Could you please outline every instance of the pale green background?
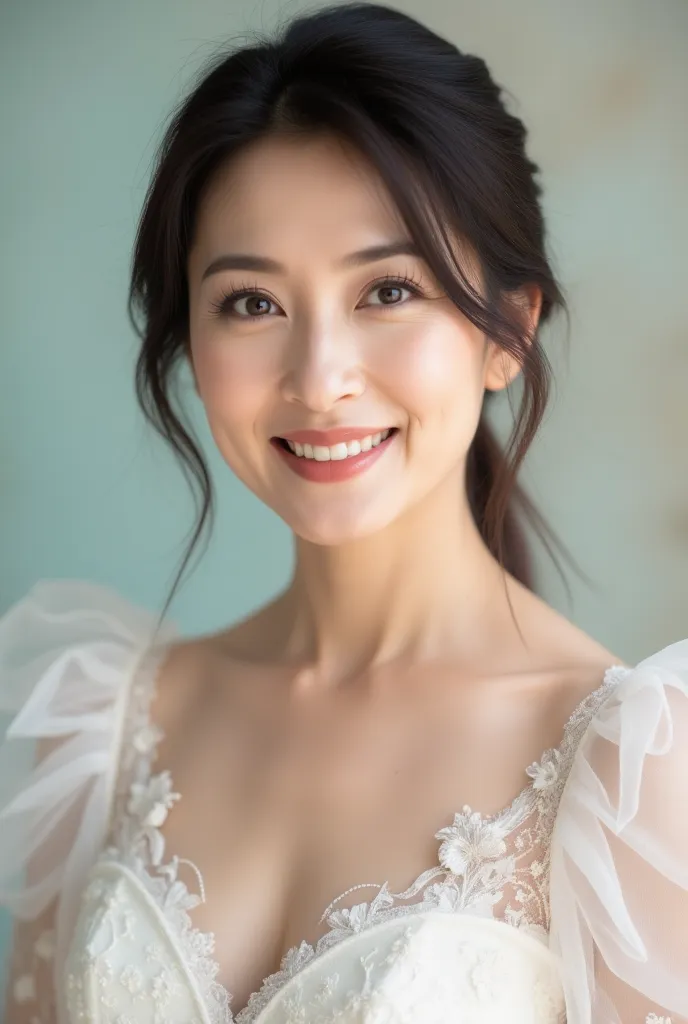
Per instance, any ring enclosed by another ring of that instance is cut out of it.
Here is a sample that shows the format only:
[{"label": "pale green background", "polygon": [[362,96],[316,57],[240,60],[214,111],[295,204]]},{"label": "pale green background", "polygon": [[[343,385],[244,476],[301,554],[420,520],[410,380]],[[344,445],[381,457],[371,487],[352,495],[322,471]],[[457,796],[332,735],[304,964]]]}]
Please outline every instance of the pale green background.
[{"label": "pale green background", "polygon": [[[305,6],[272,2],[238,4],[235,0],[6,1],[0,16],[0,261],[0,612],[40,577],[80,577],[110,584],[132,599],[159,608],[193,514],[181,475],[139,418],[131,382],[136,343],[124,313],[130,246],[160,128],[190,78],[223,40]],[[560,334],[549,341],[559,376],[558,396],[529,463],[527,479],[540,506],[598,588],[594,593],[572,576],[573,604],[569,605],[550,565],[541,560],[543,587],[550,600],[624,658],[633,660],[688,633],[688,458],[688,309],[686,279],[688,147],[684,122],[688,101],[688,4],[683,0],[576,0],[411,0],[397,5],[486,59],[531,129],[531,152],[543,169],[552,248],[572,305],[573,327],[568,362]],[[268,597],[286,578],[291,561],[288,531],[211,457],[221,499],[215,542],[175,603],[173,615],[187,631],[217,627]]]}]

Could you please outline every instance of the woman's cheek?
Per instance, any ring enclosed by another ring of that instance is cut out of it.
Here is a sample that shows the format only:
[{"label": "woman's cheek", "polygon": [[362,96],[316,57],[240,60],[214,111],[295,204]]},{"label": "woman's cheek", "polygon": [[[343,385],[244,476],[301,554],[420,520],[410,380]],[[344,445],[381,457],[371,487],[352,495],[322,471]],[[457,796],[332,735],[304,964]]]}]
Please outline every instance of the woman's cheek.
[{"label": "woman's cheek", "polygon": [[266,402],[266,391],[269,387],[270,371],[256,346],[254,352],[246,345],[222,344],[214,340],[205,345],[199,345],[194,364],[200,397],[205,405],[209,418],[219,418],[227,423],[250,428]]},{"label": "woman's cheek", "polygon": [[384,347],[383,358],[376,367],[376,377],[382,377],[386,384],[385,390],[403,407],[420,418],[430,417],[448,405],[458,408],[482,403],[482,373],[481,350],[471,335],[453,324],[429,329],[408,329],[399,333],[394,343]]}]

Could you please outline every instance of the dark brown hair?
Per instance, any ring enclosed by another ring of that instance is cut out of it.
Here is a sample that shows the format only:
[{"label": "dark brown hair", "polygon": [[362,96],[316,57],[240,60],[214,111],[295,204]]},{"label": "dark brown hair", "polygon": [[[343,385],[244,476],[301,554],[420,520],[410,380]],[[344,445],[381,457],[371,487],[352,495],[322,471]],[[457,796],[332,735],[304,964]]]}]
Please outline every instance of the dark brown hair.
[{"label": "dark brown hair", "polygon": [[[262,38],[214,58],[172,118],[162,141],[135,240],[128,312],[142,343],[137,365],[137,396],[146,417],[175,451],[198,500],[198,517],[166,607],[205,528],[213,521],[213,488],[205,460],[174,391],[175,370],[188,350],[188,291],[186,268],[199,199],[218,169],[253,141],[275,132],[333,133],[355,147],[379,172],[421,255],[446,294],[474,325],[520,361],[521,369],[512,435],[502,451],[483,414],[467,459],[466,486],[474,518],[488,546],[504,567],[528,586],[534,585],[523,524],[528,521],[552,554],[550,542],[563,549],[516,482],[517,472],[543,417],[550,389],[550,366],[539,340],[540,327],[565,303],[547,258],[537,166],[526,156],[524,124],[509,111],[482,58],[466,54],[404,13],[377,4],[357,3],[326,7],[291,21],[271,38]],[[536,285],[542,293],[541,325],[531,337],[515,297],[525,285]],[[482,296],[473,288],[452,247],[456,238],[478,259],[483,281]]]}]

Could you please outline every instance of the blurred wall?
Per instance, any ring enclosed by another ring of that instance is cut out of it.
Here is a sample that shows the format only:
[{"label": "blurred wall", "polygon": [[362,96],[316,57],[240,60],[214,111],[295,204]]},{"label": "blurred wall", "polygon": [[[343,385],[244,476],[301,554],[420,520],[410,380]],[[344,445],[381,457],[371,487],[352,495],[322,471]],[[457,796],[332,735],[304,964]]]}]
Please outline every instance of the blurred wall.
[{"label": "blurred wall", "polygon": [[[595,587],[570,574],[571,604],[546,557],[538,556],[543,591],[554,604],[624,658],[632,660],[688,634],[688,305],[686,275],[688,148],[684,114],[688,106],[688,5],[682,0],[478,0],[411,0],[397,5],[486,60],[530,129],[530,153],[542,168],[552,250],[573,311],[570,347],[557,330],[547,340],[558,378],[557,396],[524,475],[532,494]],[[122,0],[115,5],[83,0],[23,0],[0,11],[0,225],[0,613],[40,577],[83,577],[113,585],[133,600],[160,607],[192,519],[192,507],[177,467],[143,424],[133,400],[132,370],[136,344],[124,310],[134,223],[143,199],[154,149],[167,115],[198,68],[223,40],[301,10],[305,4],[224,0]],[[292,559],[287,529],[236,482],[207,444],[221,499],[215,540],[174,604],[172,615],[188,631],[218,627],[267,598],[286,579]]]}]

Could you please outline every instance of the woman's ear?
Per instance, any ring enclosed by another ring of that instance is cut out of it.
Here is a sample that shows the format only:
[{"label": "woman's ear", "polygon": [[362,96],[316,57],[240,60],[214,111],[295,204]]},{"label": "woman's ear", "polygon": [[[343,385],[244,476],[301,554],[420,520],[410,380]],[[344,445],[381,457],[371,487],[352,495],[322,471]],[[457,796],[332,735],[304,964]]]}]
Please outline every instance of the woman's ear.
[{"label": "woman's ear", "polygon": [[[495,391],[503,390],[517,377],[521,370],[521,361],[488,338],[485,365],[484,387],[488,390]],[[507,300],[511,308],[510,313],[515,312],[523,327],[528,345],[534,339],[539,322],[542,305],[542,291],[536,284],[527,284],[517,291],[510,293]]]}]

